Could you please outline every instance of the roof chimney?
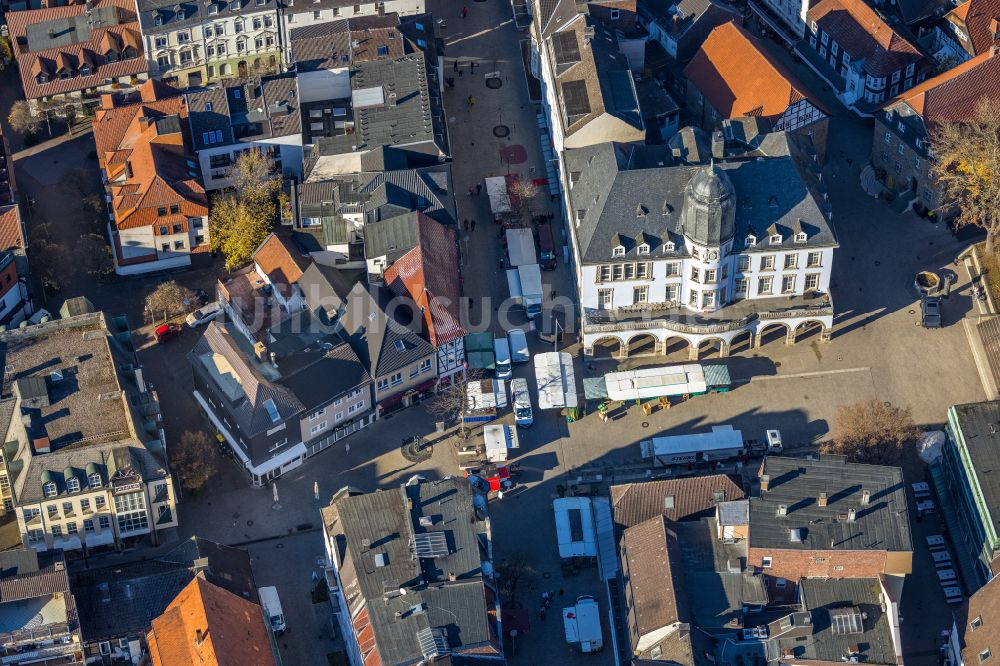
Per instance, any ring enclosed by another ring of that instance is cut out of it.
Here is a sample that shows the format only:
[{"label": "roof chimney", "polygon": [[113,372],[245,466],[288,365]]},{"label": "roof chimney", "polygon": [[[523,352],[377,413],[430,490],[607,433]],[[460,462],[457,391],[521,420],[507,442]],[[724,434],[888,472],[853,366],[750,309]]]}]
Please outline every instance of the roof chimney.
[{"label": "roof chimney", "polygon": [[849,522],[854,522],[856,519],[856,509],[852,508],[848,510],[848,518],[847,518]]},{"label": "roof chimney", "polygon": [[770,476],[766,474],[760,476],[760,489],[763,491],[767,491],[769,488]]},{"label": "roof chimney", "polygon": [[203,630],[197,628],[196,633],[195,642],[196,646],[200,647],[204,640]]},{"label": "roof chimney", "polygon": [[778,505],[776,513],[777,517],[783,517],[787,515],[787,505],[782,504]]},{"label": "roof chimney", "polygon": [[864,506],[868,506],[871,498],[871,494],[869,490],[865,490],[862,492],[861,505]]},{"label": "roof chimney", "polygon": [[712,133],[711,140],[711,150],[713,158],[717,160],[722,160],[725,155],[725,138],[724,134],[721,130],[717,130]]},{"label": "roof chimney", "polygon": [[449,581],[452,582],[456,582],[457,578],[455,572],[449,572],[448,577]]},{"label": "roof chimney", "polygon": [[995,40],[998,36],[998,32],[1000,32],[1000,19],[995,18],[990,21],[989,29],[991,34]]},{"label": "roof chimney", "polygon": [[826,507],[828,502],[827,493],[825,492],[821,492],[818,497],[817,502],[818,507]]}]

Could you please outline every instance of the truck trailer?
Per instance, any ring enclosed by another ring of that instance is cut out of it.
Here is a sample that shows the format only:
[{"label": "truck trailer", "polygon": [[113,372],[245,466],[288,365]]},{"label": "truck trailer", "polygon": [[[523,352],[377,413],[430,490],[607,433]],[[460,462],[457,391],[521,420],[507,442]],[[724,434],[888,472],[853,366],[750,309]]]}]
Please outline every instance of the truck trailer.
[{"label": "truck trailer", "polygon": [[711,432],[675,436],[657,437],[639,442],[642,458],[651,462],[657,466],[664,466],[724,461],[744,455],[746,450],[741,430],[736,430],[730,425],[712,426]]},{"label": "truck trailer", "polygon": [[593,653],[599,651],[603,645],[601,622],[598,603],[592,595],[578,596],[575,606],[563,608],[563,615],[564,627],[567,643],[579,643],[581,651],[585,653]]}]

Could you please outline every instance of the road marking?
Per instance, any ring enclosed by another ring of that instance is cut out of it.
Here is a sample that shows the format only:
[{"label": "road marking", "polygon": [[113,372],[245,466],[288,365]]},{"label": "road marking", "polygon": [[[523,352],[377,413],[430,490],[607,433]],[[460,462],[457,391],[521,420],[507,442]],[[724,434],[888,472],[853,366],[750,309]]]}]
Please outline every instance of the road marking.
[{"label": "road marking", "polygon": [[804,378],[831,375],[852,373],[859,372],[870,372],[871,368],[867,366],[850,368],[823,371],[809,372],[781,375],[763,376],[759,376],[748,379],[738,380],[731,382],[734,384],[742,384],[760,381],[766,381],[786,379]]}]

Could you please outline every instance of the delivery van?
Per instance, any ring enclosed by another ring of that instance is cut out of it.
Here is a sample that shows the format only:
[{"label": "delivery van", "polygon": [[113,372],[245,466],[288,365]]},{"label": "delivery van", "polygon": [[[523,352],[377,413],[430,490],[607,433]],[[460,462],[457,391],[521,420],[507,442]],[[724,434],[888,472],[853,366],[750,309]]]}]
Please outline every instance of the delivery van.
[{"label": "delivery van", "polygon": [[528,427],[533,424],[533,414],[530,394],[527,380],[523,378],[516,378],[511,381],[511,388],[512,400],[515,417],[515,422],[517,426]]},{"label": "delivery van", "polygon": [[496,377],[499,379],[509,379],[511,376],[511,359],[509,345],[506,337],[503,337],[494,339],[494,348],[496,367]]}]

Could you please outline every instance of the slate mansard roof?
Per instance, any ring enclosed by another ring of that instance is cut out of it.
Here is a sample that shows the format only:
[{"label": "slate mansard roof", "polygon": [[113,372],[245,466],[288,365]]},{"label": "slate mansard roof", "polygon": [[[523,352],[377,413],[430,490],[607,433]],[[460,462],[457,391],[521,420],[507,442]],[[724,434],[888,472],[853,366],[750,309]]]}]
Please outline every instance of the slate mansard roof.
[{"label": "slate mansard roof", "polygon": [[[671,165],[670,153],[664,148],[660,165],[645,158],[643,167],[635,167],[632,158],[638,149],[625,144],[605,143],[566,152],[567,169],[577,178],[571,189],[572,217],[579,219],[577,234],[583,263],[598,263],[622,257],[613,257],[613,248],[620,243],[625,246],[624,258],[637,257],[637,247],[644,242],[650,245],[649,258],[672,258],[660,250],[670,240],[680,249],[685,231],[690,236],[718,235],[718,230],[710,231],[682,228],[685,192],[690,181],[707,167]],[[772,251],[783,249],[837,246],[836,236],[821,205],[809,189],[793,156],[785,154],[760,159],[715,163],[714,169],[723,172],[734,189],[734,252]],[[767,237],[774,224],[784,237],[781,245],[769,244]],[[806,242],[794,243],[794,235],[800,230],[807,234]],[[758,241],[748,248],[745,242],[752,234]]]}]

